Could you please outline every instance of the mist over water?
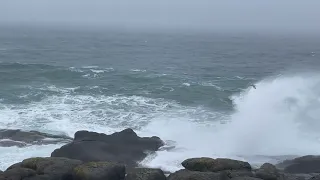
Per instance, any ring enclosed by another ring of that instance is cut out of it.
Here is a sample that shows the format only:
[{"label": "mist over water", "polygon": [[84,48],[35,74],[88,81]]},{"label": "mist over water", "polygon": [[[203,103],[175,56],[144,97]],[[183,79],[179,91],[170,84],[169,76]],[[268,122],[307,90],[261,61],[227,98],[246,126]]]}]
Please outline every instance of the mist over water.
[{"label": "mist over water", "polygon": [[286,34],[292,32],[305,34],[308,33],[319,34],[320,26],[317,22],[320,15],[318,9],[320,2],[316,0],[301,1],[297,0],[284,0],[280,2],[276,0],[262,1],[248,0],[235,2],[212,0],[200,0],[196,1],[188,0],[177,0],[173,1],[167,0],[158,1],[140,0],[135,1],[123,0],[118,1],[106,0],[95,0],[94,2],[83,0],[70,0],[66,1],[60,0],[53,1],[47,0],[32,0],[28,1],[20,0],[2,0],[0,8],[0,24],[30,25],[45,26],[59,26],[64,28],[76,26],[80,29],[112,28],[116,27],[122,29],[138,29],[141,31],[147,29],[152,29],[152,31],[177,30],[182,30],[236,32],[241,32],[243,31],[253,33],[261,32]]}]

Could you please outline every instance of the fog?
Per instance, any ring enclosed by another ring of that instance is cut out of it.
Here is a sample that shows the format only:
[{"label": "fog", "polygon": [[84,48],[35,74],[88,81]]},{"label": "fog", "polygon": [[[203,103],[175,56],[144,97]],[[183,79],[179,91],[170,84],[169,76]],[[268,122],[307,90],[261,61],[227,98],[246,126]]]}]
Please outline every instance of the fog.
[{"label": "fog", "polygon": [[0,0],[0,24],[24,24],[47,25],[59,25],[70,26],[81,25],[91,27],[159,28],[176,29],[218,30],[254,30],[315,32],[320,31],[320,0],[309,0],[305,1],[299,0],[236,0],[232,1],[228,0],[130,0],[25,0]]}]

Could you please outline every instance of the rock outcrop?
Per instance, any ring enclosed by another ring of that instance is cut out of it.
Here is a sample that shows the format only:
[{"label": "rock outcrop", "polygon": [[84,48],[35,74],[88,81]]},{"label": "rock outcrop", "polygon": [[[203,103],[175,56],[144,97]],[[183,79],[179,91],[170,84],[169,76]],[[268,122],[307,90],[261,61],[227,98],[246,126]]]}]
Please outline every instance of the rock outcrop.
[{"label": "rock outcrop", "polygon": [[264,164],[256,171],[255,176],[261,179],[268,180],[276,180],[280,178],[280,174],[278,169],[273,165],[269,163],[266,163]]},{"label": "rock outcrop", "polygon": [[[39,157],[26,159],[7,168],[4,172],[0,171],[0,180],[320,180],[320,156],[305,156],[291,160],[287,160],[275,166],[269,163],[265,163],[259,169],[253,169],[248,162],[224,158],[215,158],[203,157],[186,159],[180,164],[185,168],[169,174],[167,178],[162,169],[138,167],[138,162],[144,159],[148,154],[148,152],[154,152],[163,147],[164,143],[159,137],[140,137],[131,129],[125,129],[125,130],[108,135],[100,133],[81,131],[76,132],[74,139],[68,137],[51,135],[34,131],[26,132],[18,130],[0,130],[0,139],[9,139],[13,142],[32,144],[43,143],[48,138],[69,141],[69,143],[51,153],[51,157]],[[14,143],[7,143],[14,146]]]},{"label": "rock outcrop", "polygon": [[207,172],[191,171],[184,169],[173,173],[168,176],[168,180],[228,180],[230,179],[227,175],[226,173],[221,173]]},{"label": "rock outcrop", "polygon": [[276,165],[277,167],[282,168],[284,172],[289,173],[298,174],[319,173],[320,173],[320,156],[316,156],[308,155],[309,156],[304,156],[291,160],[287,160],[283,162]]},{"label": "rock outcrop", "polygon": [[1,129],[0,132],[0,146],[3,147],[12,147],[10,146],[24,147],[30,145],[39,145],[52,144],[63,143],[67,143],[72,141],[72,138],[67,136],[59,135],[53,135],[36,131],[32,131],[26,132],[28,131],[22,131],[18,129],[14,130],[10,129]]},{"label": "rock outcrop", "polygon": [[114,133],[110,135],[99,133],[84,131],[80,131],[76,132],[73,142],[65,145],[58,149],[54,150],[51,155],[51,157],[64,157],[72,159],[77,159],[85,162],[98,161],[102,161],[115,162],[127,165],[127,166],[136,167],[138,162],[144,159],[148,154],[148,153],[157,151],[165,143],[158,137],[140,137],[131,129],[126,129],[122,131]]},{"label": "rock outcrop", "polygon": [[166,180],[166,176],[165,176],[163,171],[161,169],[145,168],[133,168],[128,171],[125,179],[128,180]]},{"label": "rock outcrop", "polygon": [[49,157],[43,158],[37,157],[39,158],[32,158],[26,159],[19,163],[17,163],[11,166],[5,171],[3,173],[2,177],[6,179],[13,179],[22,180],[26,179],[30,180],[41,179],[70,179],[71,176],[72,178],[72,169],[82,164],[82,161],[78,160],[74,160],[65,158],[53,158]]},{"label": "rock outcrop", "polygon": [[205,179],[203,180],[209,179],[220,180],[237,179],[242,180],[240,179],[247,180],[245,179],[252,180],[257,180],[257,179],[252,171],[251,165],[247,162],[236,160],[224,158],[219,158],[215,159],[207,157],[202,157],[198,158],[192,158],[184,160],[181,164],[185,169],[174,173],[169,176],[172,180],[179,179],[191,179],[189,180],[198,179]]},{"label": "rock outcrop", "polygon": [[212,159],[212,158],[203,157],[201,158],[191,158],[186,160],[181,163],[183,167],[187,169],[187,170],[205,172],[215,172],[227,170],[245,170],[250,171],[251,169],[251,165],[247,162],[223,158]]},{"label": "rock outcrop", "polygon": [[120,164],[108,162],[90,162],[78,166],[73,169],[72,174],[72,179],[75,180],[123,180],[125,177],[126,169],[125,171],[125,166]]},{"label": "rock outcrop", "polygon": [[2,180],[2,179],[6,180],[4,179],[16,180],[27,179],[25,178],[36,176],[36,171],[32,170],[33,169],[23,168],[14,168],[16,169],[11,169],[4,172],[0,174],[0,179]]}]

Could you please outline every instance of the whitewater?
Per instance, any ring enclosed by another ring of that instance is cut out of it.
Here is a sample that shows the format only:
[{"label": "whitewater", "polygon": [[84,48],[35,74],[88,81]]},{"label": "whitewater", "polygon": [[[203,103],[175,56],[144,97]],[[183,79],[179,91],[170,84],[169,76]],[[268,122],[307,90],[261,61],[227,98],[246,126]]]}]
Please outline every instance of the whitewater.
[{"label": "whitewater", "polygon": [[[165,141],[168,148],[164,148],[146,158],[141,164],[150,167],[160,167],[165,170],[173,171],[181,168],[180,164],[184,159],[192,157],[224,157],[245,160],[257,166],[265,162],[275,163],[287,158],[311,154],[319,154],[320,144],[319,122],[320,108],[320,75],[316,73],[292,73],[285,75],[265,78],[255,83],[257,90],[249,87],[229,96],[234,108],[232,112],[226,112],[209,109],[203,106],[187,106],[172,100],[161,98],[153,98],[135,95],[130,96],[121,94],[109,96],[105,95],[77,95],[71,94],[79,88],[60,88],[53,86],[47,86],[46,91],[60,92],[60,95],[51,95],[39,101],[35,101],[27,104],[10,105],[3,103],[0,99],[0,128],[9,129],[38,130],[51,133],[65,134],[72,137],[77,130],[89,130],[109,134],[127,127],[133,128],[141,136],[158,136]],[[52,151],[64,144],[31,146],[25,148],[9,147],[0,147],[0,169],[4,169],[14,163],[29,157],[40,156],[49,156]],[[189,85],[183,88],[191,88],[193,84]],[[29,86],[31,94],[34,87]]]}]

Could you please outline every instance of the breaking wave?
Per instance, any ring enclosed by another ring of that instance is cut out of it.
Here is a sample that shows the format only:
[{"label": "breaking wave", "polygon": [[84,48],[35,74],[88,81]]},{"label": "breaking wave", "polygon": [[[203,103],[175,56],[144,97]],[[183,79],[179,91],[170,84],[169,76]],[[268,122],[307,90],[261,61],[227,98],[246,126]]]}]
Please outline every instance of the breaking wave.
[{"label": "breaking wave", "polygon": [[286,158],[288,156],[300,156],[310,154],[319,154],[320,143],[319,139],[320,135],[320,75],[310,74],[301,75],[286,76],[263,80],[256,84],[258,89],[249,88],[240,93],[232,97],[235,107],[235,112],[229,115],[227,123],[213,122],[202,124],[186,120],[182,117],[178,119],[165,117],[158,117],[151,122],[146,129],[152,132],[156,132],[158,136],[175,142],[176,148],[172,150],[164,151],[159,151],[156,156],[150,156],[141,163],[153,167],[160,167],[167,170],[176,170],[182,167],[180,164],[186,158],[203,156],[216,157],[225,157],[248,161],[255,165],[266,162],[275,163]]}]

